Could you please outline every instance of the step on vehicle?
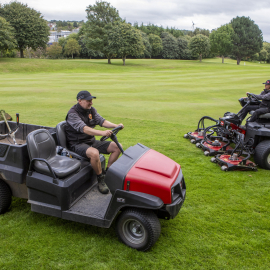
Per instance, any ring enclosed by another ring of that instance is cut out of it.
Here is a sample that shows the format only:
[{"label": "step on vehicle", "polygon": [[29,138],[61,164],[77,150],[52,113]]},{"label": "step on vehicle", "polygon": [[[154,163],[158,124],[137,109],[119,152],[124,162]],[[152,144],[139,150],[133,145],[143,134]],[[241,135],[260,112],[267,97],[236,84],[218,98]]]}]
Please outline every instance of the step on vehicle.
[{"label": "step on vehicle", "polygon": [[[59,123],[55,128],[19,123],[19,118],[17,114],[17,122],[5,121],[0,121],[0,214],[5,213],[9,208],[12,196],[27,199],[32,211],[39,213],[73,221],[106,228],[110,227],[114,219],[116,219],[116,232],[119,239],[128,246],[141,251],[147,251],[153,246],[160,236],[161,229],[159,218],[168,220],[176,217],[185,200],[186,192],[186,186],[180,165],[169,158],[139,143],[124,151],[118,141],[116,134],[120,131],[121,127],[114,128],[110,138],[116,143],[122,152],[122,156],[109,168],[106,174],[105,181],[110,190],[109,194],[104,195],[99,192],[97,186],[97,178],[88,160],[68,150],[68,156],[58,155],[56,150],[58,146],[67,149],[66,144],[65,129],[66,121]],[[103,170],[105,167],[105,156],[99,155]],[[102,137],[101,141],[109,138]]]}]

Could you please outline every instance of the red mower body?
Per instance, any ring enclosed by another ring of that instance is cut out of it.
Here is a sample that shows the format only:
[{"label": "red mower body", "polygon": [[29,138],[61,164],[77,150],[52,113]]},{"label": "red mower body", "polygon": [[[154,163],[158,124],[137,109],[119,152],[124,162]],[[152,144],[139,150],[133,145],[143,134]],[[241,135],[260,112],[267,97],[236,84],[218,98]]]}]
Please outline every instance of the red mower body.
[{"label": "red mower body", "polygon": [[[175,162],[171,159],[160,153],[151,149],[141,157],[133,166],[128,173],[125,178],[124,190],[127,190],[140,192],[153,195],[160,198],[165,204],[170,204],[172,201],[172,193],[171,189],[178,176],[181,169],[180,165]],[[129,187],[126,185],[129,181]]]}]

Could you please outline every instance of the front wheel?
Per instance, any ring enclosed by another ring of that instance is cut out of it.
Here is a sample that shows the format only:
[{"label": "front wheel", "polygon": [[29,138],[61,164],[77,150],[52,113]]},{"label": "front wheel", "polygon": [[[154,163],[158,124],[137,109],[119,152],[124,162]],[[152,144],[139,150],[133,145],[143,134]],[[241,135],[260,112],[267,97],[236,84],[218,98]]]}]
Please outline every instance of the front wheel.
[{"label": "front wheel", "polygon": [[0,179],[0,214],[4,214],[8,209],[11,203],[11,199],[12,197],[11,192],[9,187],[4,181]]},{"label": "front wheel", "polygon": [[259,165],[261,168],[265,169],[270,170],[270,140],[266,140],[261,142],[256,146],[254,156],[254,159],[255,163]]},{"label": "front wheel", "polygon": [[129,209],[122,212],[118,217],[116,223],[116,232],[119,239],[126,245],[138,250],[143,251],[147,251],[153,246],[160,236],[161,228],[159,220],[155,214],[151,210],[137,209]]}]

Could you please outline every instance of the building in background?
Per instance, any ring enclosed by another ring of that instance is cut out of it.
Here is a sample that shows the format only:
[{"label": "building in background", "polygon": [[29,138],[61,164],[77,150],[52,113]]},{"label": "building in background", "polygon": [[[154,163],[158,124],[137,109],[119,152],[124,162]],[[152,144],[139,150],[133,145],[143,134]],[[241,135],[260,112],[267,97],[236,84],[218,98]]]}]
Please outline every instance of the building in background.
[{"label": "building in background", "polygon": [[73,33],[77,33],[79,32],[79,28],[75,29],[71,30],[73,31],[64,30],[58,31],[60,32],[54,31],[50,31],[50,33],[48,45],[52,45],[52,43],[57,42],[58,42],[58,39],[62,37],[66,37]]}]

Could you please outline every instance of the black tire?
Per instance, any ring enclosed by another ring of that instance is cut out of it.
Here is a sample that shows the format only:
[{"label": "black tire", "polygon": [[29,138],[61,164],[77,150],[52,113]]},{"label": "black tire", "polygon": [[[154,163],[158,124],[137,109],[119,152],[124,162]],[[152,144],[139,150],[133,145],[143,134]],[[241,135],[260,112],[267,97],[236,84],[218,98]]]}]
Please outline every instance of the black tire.
[{"label": "black tire", "polygon": [[0,214],[4,214],[8,209],[10,206],[12,198],[11,192],[9,187],[4,181],[0,179]]},{"label": "black tire", "polygon": [[116,232],[119,239],[121,241],[128,246],[129,246],[140,251],[147,251],[153,246],[160,236],[161,228],[159,220],[153,211],[149,210],[139,209],[129,209],[122,212],[118,217],[116,221]]},{"label": "black tire", "polygon": [[254,159],[255,163],[259,165],[261,168],[265,169],[270,170],[270,140],[266,140],[261,142],[256,146],[254,156]]}]

